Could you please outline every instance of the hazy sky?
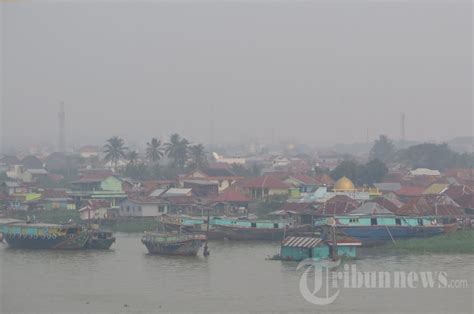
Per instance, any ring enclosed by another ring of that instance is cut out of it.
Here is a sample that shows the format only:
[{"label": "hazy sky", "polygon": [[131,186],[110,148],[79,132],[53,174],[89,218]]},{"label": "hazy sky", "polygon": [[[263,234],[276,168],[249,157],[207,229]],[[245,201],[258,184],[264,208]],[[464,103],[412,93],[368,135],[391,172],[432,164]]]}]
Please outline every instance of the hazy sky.
[{"label": "hazy sky", "polygon": [[101,143],[109,136],[118,135],[134,141],[146,141],[152,136],[166,136],[176,131],[195,141],[211,142],[211,120],[214,126],[214,138],[217,143],[228,141],[291,139],[311,145],[325,145],[338,142],[366,141],[367,128],[371,140],[381,133],[400,138],[400,112],[406,112],[406,138],[417,140],[443,140],[456,136],[471,135],[473,122],[472,79],[472,1],[328,1],[166,1],[128,2],[71,1],[1,2],[1,25],[3,110],[2,127],[5,146],[48,141],[56,144],[58,130],[57,113],[61,100],[66,104],[68,144]]}]

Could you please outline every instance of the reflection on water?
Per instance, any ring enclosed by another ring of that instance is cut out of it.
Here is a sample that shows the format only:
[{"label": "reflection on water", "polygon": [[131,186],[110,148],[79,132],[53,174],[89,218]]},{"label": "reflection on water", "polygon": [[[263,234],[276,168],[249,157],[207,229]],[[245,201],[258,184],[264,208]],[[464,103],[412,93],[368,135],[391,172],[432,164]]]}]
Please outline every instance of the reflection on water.
[{"label": "reflection on water", "polygon": [[298,288],[301,272],[296,270],[297,263],[289,262],[269,261],[265,259],[278,252],[279,243],[210,242],[211,256],[185,257],[157,256],[149,255],[140,241],[140,235],[118,235],[112,251],[45,251],[9,249],[4,245],[0,248],[0,276],[1,282],[0,309],[2,313],[17,312],[70,313],[88,312],[125,313],[172,311],[282,311],[305,312],[323,311],[336,312],[444,312],[472,312],[472,292],[474,257],[470,255],[392,255],[386,252],[380,253],[373,249],[361,250],[361,258],[354,262],[359,270],[447,271],[451,279],[468,278],[470,287],[466,289],[443,290],[435,289],[344,289],[339,297],[333,304],[324,307],[311,304],[303,299]]}]

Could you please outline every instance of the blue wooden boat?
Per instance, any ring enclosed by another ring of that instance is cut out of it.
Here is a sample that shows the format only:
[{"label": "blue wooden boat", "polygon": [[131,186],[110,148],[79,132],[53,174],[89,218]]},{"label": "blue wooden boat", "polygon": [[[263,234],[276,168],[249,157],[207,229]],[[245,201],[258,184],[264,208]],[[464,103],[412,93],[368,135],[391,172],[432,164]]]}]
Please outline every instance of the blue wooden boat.
[{"label": "blue wooden boat", "polygon": [[[310,225],[291,226],[289,221],[285,220],[272,221],[268,220],[250,220],[245,218],[225,217],[210,217],[208,239],[221,239],[226,238],[232,240],[279,240],[283,239],[284,235],[289,235],[310,230]],[[205,234],[207,229],[207,217],[177,216],[162,216],[160,220],[168,230],[179,231],[195,234]]]},{"label": "blue wooden boat", "polygon": [[18,222],[14,223],[4,224],[0,226],[0,231],[10,247],[16,248],[39,249],[53,249],[70,250],[83,249],[89,238],[87,231],[80,226],[74,225],[64,225],[37,223],[31,223]]},{"label": "blue wooden boat", "polygon": [[173,255],[192,256],[196,256],[199,250],[203,245],[207,238],[203,235],[193,234],[165,233],[146,232],[142,238],[142,242],[146,247],[150,254]]},{"label": "blue wooden boat", "polygon": [[[386,242],[412,238],[430,237],[444,233],[453,231],[457,229],[457,221],[450,219],[439,219],[435,217],[419,217],[407,216],[385,215],[340,215],[342,216],[327,217],[316,219],[315,226],[335,226],[338,233],[360,240],[364,246],[371,246],[385,243]],[[323,228],[323,237],[328,238],[329,233],[327,228]]]}]

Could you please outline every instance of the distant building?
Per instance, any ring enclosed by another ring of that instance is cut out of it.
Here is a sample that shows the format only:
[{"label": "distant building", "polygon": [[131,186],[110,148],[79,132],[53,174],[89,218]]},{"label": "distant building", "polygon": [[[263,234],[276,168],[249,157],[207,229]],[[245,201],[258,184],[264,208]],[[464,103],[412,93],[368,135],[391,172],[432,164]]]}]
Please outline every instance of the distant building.
[{"label": "distant building", "polygon": [[161,199],[147,197],[135,198],[131,198],[122,202],[120,205],[119,215],[122,217],[157,217],[168,213],[168,202]]}]

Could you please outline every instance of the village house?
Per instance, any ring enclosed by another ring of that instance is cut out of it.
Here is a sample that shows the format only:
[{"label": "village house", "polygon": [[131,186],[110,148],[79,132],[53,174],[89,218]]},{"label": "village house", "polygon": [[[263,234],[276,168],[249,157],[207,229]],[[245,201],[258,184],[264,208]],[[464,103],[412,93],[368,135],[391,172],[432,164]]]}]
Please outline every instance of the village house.
[{"label": "village house", "polygon": [[194,195],[200,197],[212,197],[217,196],[219,192],[218,183],[217,181],[199,180],[184,180],[183,183],[183,187],[192,189],[193,196]]},{"label": "village house", "polygon": [[306,175],[302,174],[291,174],[283,181],[286,182],[286,183],[298,188],[301,193],[307,193],[314,192],[320,185],[320,184],[316,179]]},{"label": "village house", "polygon": [[226,168],[209,168],[205,169],[199,169],[191,172],[186,175],[180,179],[181,184],[185,181],[194,180],[202,180],[216,182],[218,183],[218,191],[220,192],[224,190],[233,184],[238,180],[242,178],[238,176],[231,170]]},{"label": "village house", "polygon": [[123,201],[120,205],[119,214],[122,217],[157,217],[168,213],[168,203],[164,200],[156,198],[144,197],[134,197]]},{"label": "village house", "polygon": [[241,186],[248,196],[253,199],[263,199],[270,196],[277,196],[279,195],[284,196],[288,196],[290,191],[291,186],[285,182],[275,177],[271,176],[265,175],[243,182]]},{"label": "village house", "polygon": [[86,200],[84,206],[79,211],[81,220],[85,221],[90,220],[104,220],[108,218],[108,211],[110,207],[110,203],[108,201],[100,200]]}]

